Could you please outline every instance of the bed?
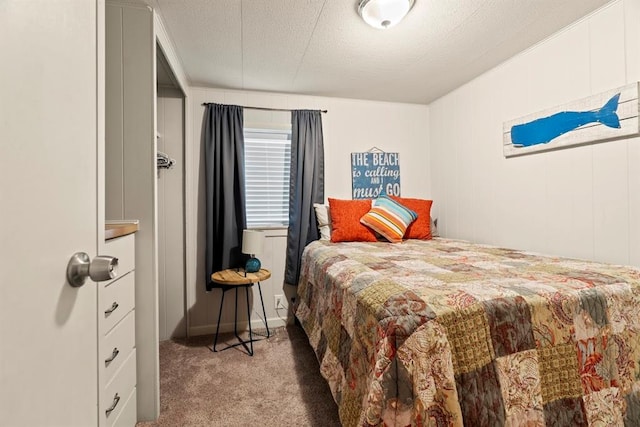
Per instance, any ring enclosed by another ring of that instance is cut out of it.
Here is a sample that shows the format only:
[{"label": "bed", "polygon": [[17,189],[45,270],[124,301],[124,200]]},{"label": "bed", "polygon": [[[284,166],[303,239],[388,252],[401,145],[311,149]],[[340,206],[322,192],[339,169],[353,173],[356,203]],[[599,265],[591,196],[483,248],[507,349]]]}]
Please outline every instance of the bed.
[{"label": "bed", "polygon": [[332,243],[320,240],[309,244],[303,253],[296,314],[317,356],[323,377],[327,380],[344,426],[462,426],[640,425],[640,269],[555,257],[437,237],[431,240],[407,240],[401,243],[373,242]]}]

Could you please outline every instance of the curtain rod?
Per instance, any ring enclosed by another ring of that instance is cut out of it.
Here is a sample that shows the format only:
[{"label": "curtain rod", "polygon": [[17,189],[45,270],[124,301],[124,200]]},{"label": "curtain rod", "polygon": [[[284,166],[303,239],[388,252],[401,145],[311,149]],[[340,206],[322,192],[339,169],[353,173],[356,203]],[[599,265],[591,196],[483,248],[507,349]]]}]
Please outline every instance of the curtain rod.
[{"label": "curtain rod", "polygon": [[[264,107],[259,107],[243,106],[243,108],[248,109],[258,110],[267,111],[273,111],[290,112],[293,110],[289,109],[270,108]],[[322,113],[326,113],[329,111],[327,110],[318,110]],[[205,106],[212,103],[202,103],[203,106]]]}]

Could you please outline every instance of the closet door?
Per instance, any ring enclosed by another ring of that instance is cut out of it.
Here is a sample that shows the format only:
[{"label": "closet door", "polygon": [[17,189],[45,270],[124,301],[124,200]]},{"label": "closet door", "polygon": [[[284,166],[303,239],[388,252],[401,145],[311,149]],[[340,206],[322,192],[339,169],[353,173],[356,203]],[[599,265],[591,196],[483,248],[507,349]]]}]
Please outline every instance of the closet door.
[{"label": "closet door", "polygon": [[66,280],[67,263],[75,252],[86,252],[92,260],[97,254],[97,242],[104,237],[102,207],[99,159],[102,146],[103,86],[103,40],[104,5],[102,1],[37,1],[5,0],[0,2],[0,51],[2,55],[2,78],[0,82],[0,147],[2,165],[0,173],[0,426],[89,426],[97,424],[97,285],[89,280],[81,287],[71,287]]}]

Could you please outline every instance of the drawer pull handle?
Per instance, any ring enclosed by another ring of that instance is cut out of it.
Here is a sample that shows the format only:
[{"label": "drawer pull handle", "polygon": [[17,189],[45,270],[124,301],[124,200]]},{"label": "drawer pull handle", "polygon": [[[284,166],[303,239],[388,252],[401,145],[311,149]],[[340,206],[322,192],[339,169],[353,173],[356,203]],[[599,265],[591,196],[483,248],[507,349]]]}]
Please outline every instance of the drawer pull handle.
[{"label": "drawer pull handle", "polygon": [[112,306],[109,309],[104,312],[105,314],[105,316],[107,316],[117,309],[119,305],[118,304],[117,302],[113,302]]},{"label": "drawer pull handle", "polygon": [[109,416],[111,412],[115,409],[120,400],[120,397],[117,392],[114,397],[112,405],[105,411],[106,416]]},{"label": "drawer pull handle", "polygon": [[105,365],[107,366],[118,356],[119,352],[118,347],[114,348],[112,354],[109,358],[105,359]]}]

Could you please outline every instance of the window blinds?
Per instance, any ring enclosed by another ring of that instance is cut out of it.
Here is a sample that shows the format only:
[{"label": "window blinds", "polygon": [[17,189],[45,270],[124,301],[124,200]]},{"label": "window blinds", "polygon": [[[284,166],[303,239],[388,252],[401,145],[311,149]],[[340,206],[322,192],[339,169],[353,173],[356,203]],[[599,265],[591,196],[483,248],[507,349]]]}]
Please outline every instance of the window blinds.
[{"label": "window blinds", "polygon": [[245,152],[245,179],[247,227],[252,228],[282,226],[288,226],[290,168],[291,154],[291,130],[258,129],[244,128]]}]

